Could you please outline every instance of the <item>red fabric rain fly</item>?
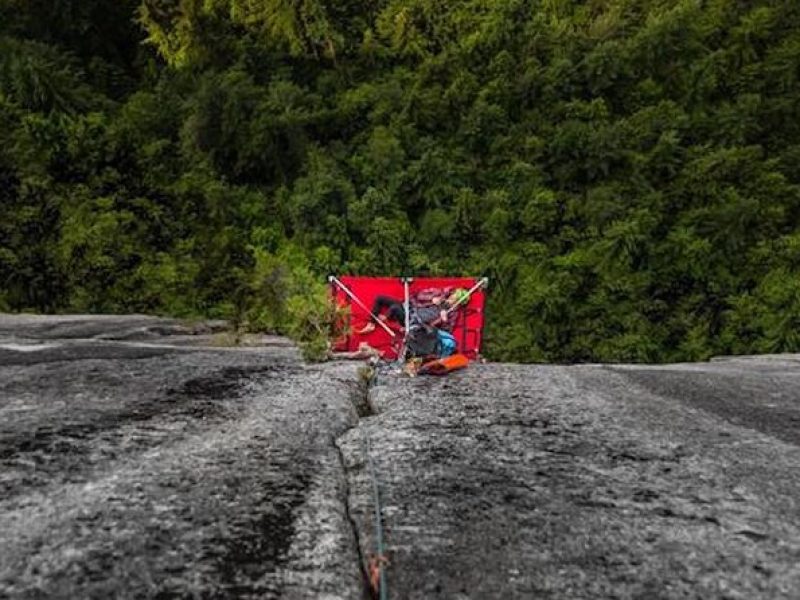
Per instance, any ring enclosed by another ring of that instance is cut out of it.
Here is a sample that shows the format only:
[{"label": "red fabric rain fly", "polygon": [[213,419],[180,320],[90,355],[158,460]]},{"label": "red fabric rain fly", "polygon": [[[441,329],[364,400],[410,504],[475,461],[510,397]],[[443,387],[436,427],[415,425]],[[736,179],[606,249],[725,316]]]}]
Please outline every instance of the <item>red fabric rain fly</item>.
[{"label": "red fabric rain fly", "polygon": [[[356,351],[361,343],[365,342],[380,351],[384,358],[395,359],[404,335],[402,326],[387,321],[386,323],[397,335],[393,338],[381,326],[376,326],[375,330],[365,335],[358,335],[354,332],[362,328],[369,321],[369,313],[352,300],[336,283],[331,282],[331,292],[339,305],[349,307],[350,313],[349,328],[351,334],[334,345],[334,351],[349,352]],[[450,322],[451,326],[450,330],[457,342],[459,351],[471,359],[477,358],[480,352],[484,319],[485,292],[482,288],[473,293],[468,302],[464,303],[451,315]],[[404,299],[404,286],[402,280],[396,277],[377,277],[343,276],[338,279],[362,302],[367,309],[371,309],[375,298],[379,295],[391,296],[402,303]],[[425,278],[414,278],[410,285],[410,296],[412,300],[417,292],[429,288],[462,288],[469,290],[479,281],[474,278]]]}]

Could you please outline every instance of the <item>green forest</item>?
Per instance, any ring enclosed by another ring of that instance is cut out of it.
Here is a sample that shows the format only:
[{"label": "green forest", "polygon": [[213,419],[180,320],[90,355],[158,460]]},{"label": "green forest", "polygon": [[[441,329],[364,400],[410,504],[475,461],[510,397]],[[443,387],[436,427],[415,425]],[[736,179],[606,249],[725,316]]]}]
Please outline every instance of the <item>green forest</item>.
[{"label": "green forest", "polygon": [[129,313],[228,318],[243,329],[311,336],[326,323],[325,276],[330,273],[385,275],[486,275],[489,279],[485,353],[490,359],[522,362],[687,361],[723,354],[800,351],[800,2],[790,0],[373,0],[0,0],[0,311]]}]

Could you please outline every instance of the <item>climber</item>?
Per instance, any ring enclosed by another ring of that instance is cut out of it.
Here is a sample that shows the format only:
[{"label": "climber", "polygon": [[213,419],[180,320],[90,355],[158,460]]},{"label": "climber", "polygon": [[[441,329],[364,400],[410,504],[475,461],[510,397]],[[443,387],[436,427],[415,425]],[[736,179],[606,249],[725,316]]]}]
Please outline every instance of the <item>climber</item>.
[{"label": "climber", "polygon": [[[462,288],[458,288],[447,294],[440,291],[430,296],[429,303],[425,305],[412,304],[410,318],[411,323],[420,323],[434,327],[445,326],[448,322],[450,309],[462,302],[467,295],[467,291]],[[405,326],[405,309],[402,301],[389,296],[380,295],[374,300],[370,319],[363,328],[354,333],[362,335],[372,332],[376,328],[375,318],[385,321],[390,321]]]}]

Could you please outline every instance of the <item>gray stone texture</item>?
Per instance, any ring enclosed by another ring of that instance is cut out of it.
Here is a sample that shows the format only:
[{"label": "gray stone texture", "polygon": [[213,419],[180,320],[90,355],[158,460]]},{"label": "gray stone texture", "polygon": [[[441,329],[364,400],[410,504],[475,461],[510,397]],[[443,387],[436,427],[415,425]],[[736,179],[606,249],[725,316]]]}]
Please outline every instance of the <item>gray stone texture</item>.
[{"label": "gray stone texture", "polygon": [[800,598],[800,450],[797,435],[800,383],[798,364],[789,357],[779,361],[737,360],[704,364],[651,367],[476,365],[442,379],[378,377],[369,397],[377,416],[363,420],[340,440],[349,470],[351,513],[361,532],[362,553],[366,556],[376,553],[372,490],[363,448],[367,438],[379,487],[388,553],[387,585],[390,598],[662,598]]},{"label": "gray stone texture", "polygon": [[356,364],[304,366],[295,349],[286,346],[251,349],[155,346],[82,338],[85,334],[110,338],[130,331],[134,318],[22,318],[16,327],[11,316],[2,318],[0,345],[0,598],[193,598],[360,598],[363,588],[353,531],[346,514],[346,482],[334,440],[358,419],[350,397],[358,392]]},{"label": "gray stone texture", "polygon": [[368,389],[360,362],[305,365],[290,342],[267,336],[249,340],[250,347],[221,347],[224,323],[194,323],[136,315],[124,317],[0,315],[0,598],[311,598],[364,600],[366,563],[376,555],[375,484],[378,488],[387,559],[388,599],[624,598],[799,599],[800,595],[800,356],[722,358],[708,363],[658,366],[550,366],[478,364],[444,378],[407,378],[381,367]]}]

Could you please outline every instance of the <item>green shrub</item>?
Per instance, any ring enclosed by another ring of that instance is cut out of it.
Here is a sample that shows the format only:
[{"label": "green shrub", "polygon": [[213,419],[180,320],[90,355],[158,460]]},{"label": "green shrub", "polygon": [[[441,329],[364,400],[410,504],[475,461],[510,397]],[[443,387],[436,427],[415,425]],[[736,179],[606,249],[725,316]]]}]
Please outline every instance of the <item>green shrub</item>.
[{"label": "green shrub", "polygon": [[298,343],[305,359],[315,361],[324,360],[328,355],[332,340],[342,334],[341,328],[346,319],[342,308],[336,306],[326,285],[310,270],[308,258],[293,245],[285,245],[276,255],[261,249],[253,249],[256,260],[249,291],[249,303],[245,312],[244,329],[251,331],[265,331],[289,336]]}]

